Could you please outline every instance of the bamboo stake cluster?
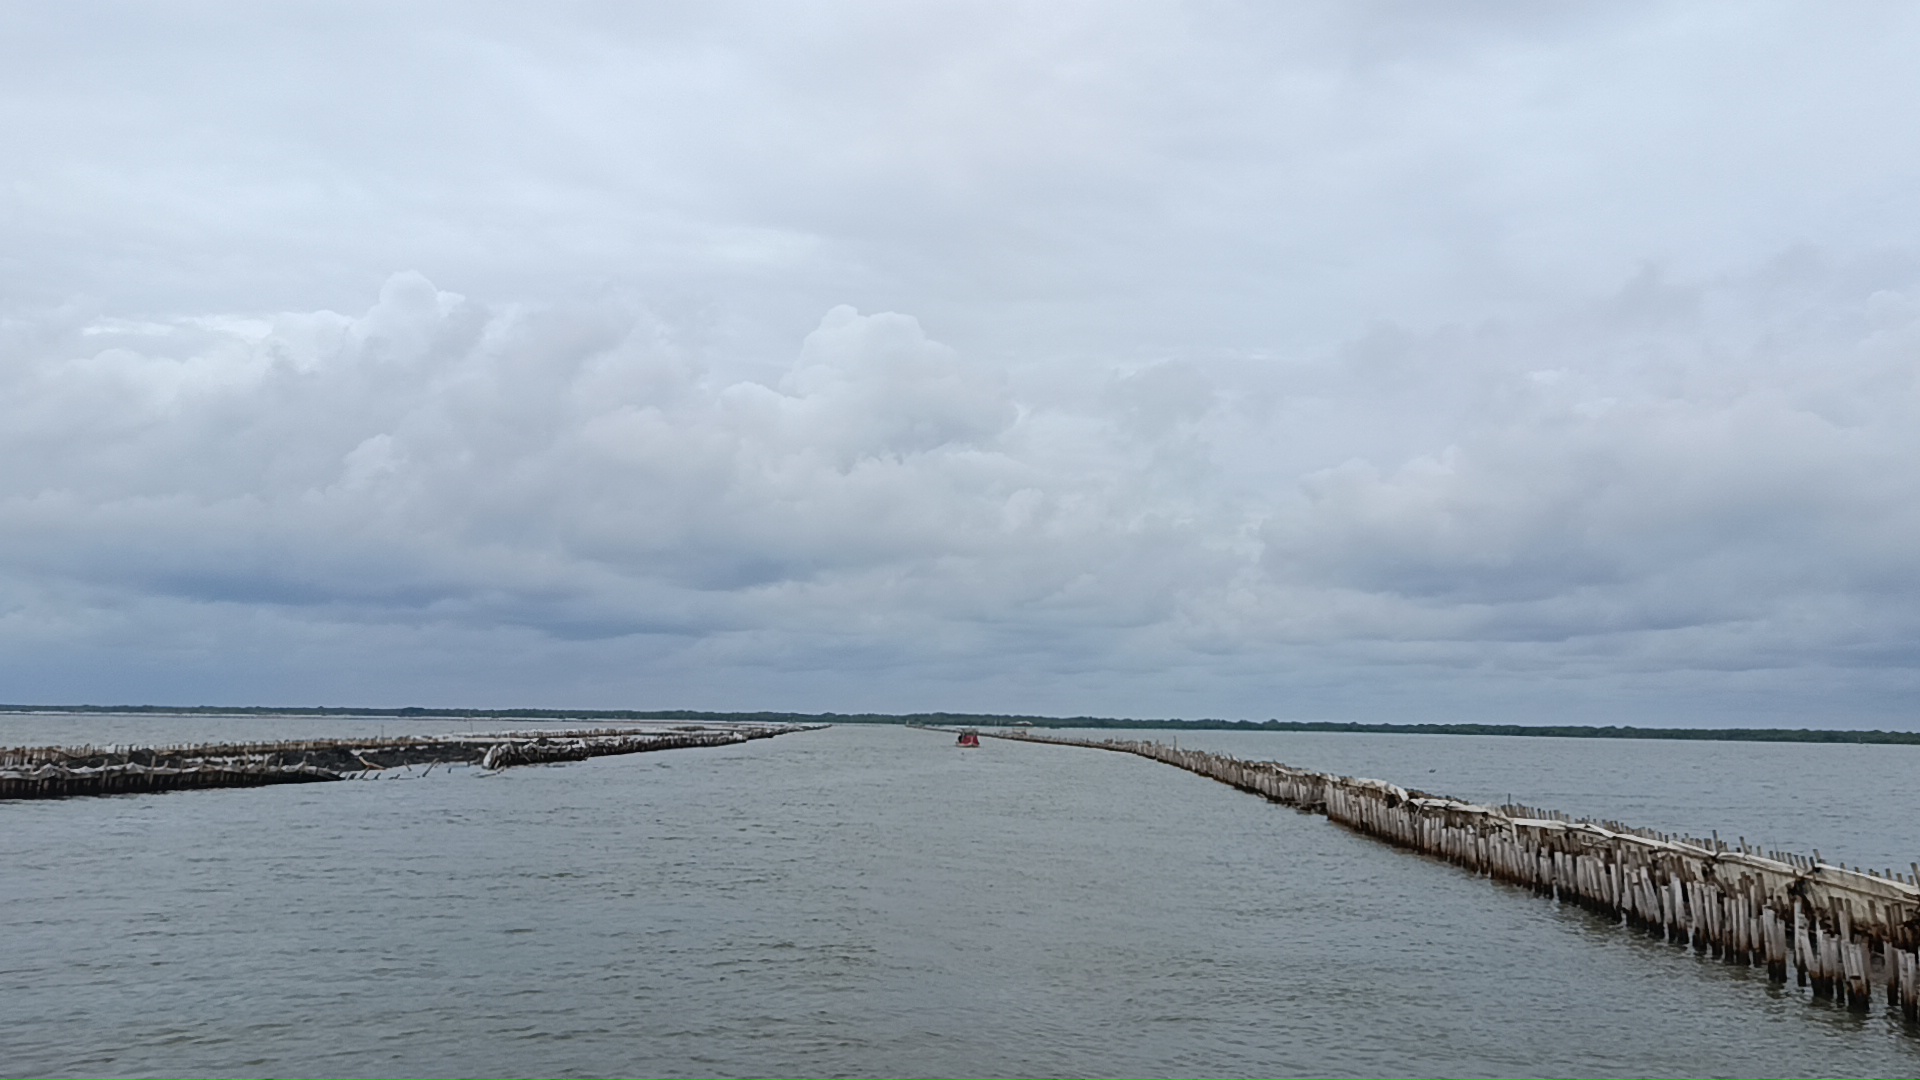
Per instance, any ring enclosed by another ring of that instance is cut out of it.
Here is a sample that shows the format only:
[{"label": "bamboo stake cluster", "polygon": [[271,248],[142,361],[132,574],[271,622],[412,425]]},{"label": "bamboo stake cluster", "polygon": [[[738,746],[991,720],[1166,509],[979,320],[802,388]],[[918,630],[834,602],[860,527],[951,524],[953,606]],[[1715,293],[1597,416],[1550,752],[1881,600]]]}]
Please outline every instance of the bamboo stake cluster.
[{"label": "bamboo stake cluster", "polygon": [[145,747],[21,747],[0,749],[0,799],[49,798],[340,780],[422,763],[473,764],[491,770],[536,763],[583,760],[591,757],[739,743],[805,729],[811,725],[763,724],[714,728],[687,726],[664,732],[636,732],[631,727],[561,731],[514,731],[449,735],[335,739]]},{"label": "bamboo stake cluster", "polygon": [[1869,1012],[1877,995],[1910,1022],[1920,1022],[1920,864],[1910,874],[1868,872],[1809,858],[1711,839],[1685,838],[1521,806],[1488,807],[1405,788],[1380,780],[1352,778],[1143,741],[1053,738],[1021,733],[984,733],[999,738],[1113,750],[1160,761],[1335,821],[1353,830],[1600,913],[1629,927],[1735,964],[1765,966],[1770,981],[1782,985],[1792,976],[1817,999],[1843,1000],[1852,1011]]}]

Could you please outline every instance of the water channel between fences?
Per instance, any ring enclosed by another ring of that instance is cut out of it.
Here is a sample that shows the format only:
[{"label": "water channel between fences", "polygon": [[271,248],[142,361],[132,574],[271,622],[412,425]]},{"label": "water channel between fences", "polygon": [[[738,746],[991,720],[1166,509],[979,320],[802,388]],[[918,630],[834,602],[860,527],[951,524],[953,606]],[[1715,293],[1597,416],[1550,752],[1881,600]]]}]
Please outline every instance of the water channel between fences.
[{"label": "water channel between fences", "polygon": [[[0,804],[0,907],[8,935],[0,954],[0,1072],[9,1075],[1920,1075],[1920,1037],[1884,1011],[1863,1016],[1768,985],[1764,969],[1731,966],[1285,808],[1136,756],[997,742],[963,752],[935,733],[845,725],[771,740],[486,772],[472,768],[399,779]],[[1491,801],[1516,801],[1679,832],[1743,833],[1751,843],[1900,868],[1920,852],[1920,748],[1193,732],[1181,744]],[[238,740],[362,733],[325,721],[2,717],[0,743]],[[452,729],[382,722],[386,734]]]}]

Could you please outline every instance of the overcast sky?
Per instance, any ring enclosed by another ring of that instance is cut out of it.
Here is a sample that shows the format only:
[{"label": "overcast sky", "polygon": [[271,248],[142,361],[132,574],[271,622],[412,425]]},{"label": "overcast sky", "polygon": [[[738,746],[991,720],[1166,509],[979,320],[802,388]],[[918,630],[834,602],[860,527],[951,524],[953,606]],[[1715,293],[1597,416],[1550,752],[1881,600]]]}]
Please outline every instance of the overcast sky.
[{"label": "overcast sky", "polygon": [[1920,726],[1920,7],[1904,3],[889,3],[8,4],[0,8],[0,701],[1007,711],[1256,719]]}]

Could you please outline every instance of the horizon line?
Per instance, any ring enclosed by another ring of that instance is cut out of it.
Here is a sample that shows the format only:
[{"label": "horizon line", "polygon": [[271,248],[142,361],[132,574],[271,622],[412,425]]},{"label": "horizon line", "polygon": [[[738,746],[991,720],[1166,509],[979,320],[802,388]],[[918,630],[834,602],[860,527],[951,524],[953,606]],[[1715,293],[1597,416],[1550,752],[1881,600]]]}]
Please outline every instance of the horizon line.
[{"label": "horizon line", "polygon": [[406,707],[157,705],[0,704],[0,714],[177,715],[360,717],[391,719],[566,719],[903,724],[919,723],[1127,730],[1241,730],[1368,734],[1475,735],[1522,737],[1920,745],[1920,730],[1759,727],[1690,728],[1686,727],[1575,724],[1407,723],[1312,720],[1241,720],[1214,718],[1140,718],[944,712],[880,713],[685,710],[681,709],[564,709],[532,708],[482,709]]}]

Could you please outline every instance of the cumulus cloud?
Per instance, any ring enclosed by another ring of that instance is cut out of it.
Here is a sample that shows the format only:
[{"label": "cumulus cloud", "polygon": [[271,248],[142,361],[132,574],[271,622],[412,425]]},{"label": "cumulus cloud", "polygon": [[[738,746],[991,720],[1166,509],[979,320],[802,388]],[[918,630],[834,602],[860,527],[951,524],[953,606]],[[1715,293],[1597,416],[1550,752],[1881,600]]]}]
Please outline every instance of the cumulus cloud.
[{"label": "cumulus cloud", "polygon": [[[1739,279],[1680,286],[1642,275],[1610,298],[1547,318],[1412,334],[1382,328],[1312,361],[1254,367],[1181,361],[1111,368],[1070,400],[1028,401],[1009,371],[933,341],[910,315],[831,309],[768,381],[727,379],[685,355],[668,327],[635,306],[487,307],[399,273],[366,311],[38,326],[32,353],[6,369],[0,452],[14,465],[0,479],[1,569],[17,616],[50,589],[72,610],[60,620],[0,620],[17,649],[112,633],[81,615],[145,608],[218,639],[237,633],[233,611],[368,633],[510,634],[584,649],[625,647],[645,664],[883,672],[884,690],[1006,671],[1011,682],[1052,678],[1116,707],[1172,671],[1207,671],[1216,700],[1246,706],[1327,670],[1374,669],[1402,685],[1445,684],[1463,669],[1503,668],[1520,682],[1575,679],[1605,694],[1644,676],[1774,673],[1830,688],[1847,669],[1873,671],[1842,702],[1847,713],[1883,707],[1911,675],[1920,585],[1911,553],[1920,538],[1920,309],[1912,287],[1832,294],[1834,273],[1816,268],[1783,286],[1776,267]],[[1016,694],[986,691],[979,706],[1017,708]]]},{"label": "cumulus cloud", "polygon": [[1642,3],[1559,11],[1526,4],[1171,4],[1092,4],[515,9],[472,4],[246,9],[110,8],[15,5],[0,40],[0,543],[0,675],[21,699],[440,701],[1435,718],[1911,720],[1916,684],[1914,369],[1920,309],[1919,153],[1898,137],[1920,98],[1914,11]]}]

